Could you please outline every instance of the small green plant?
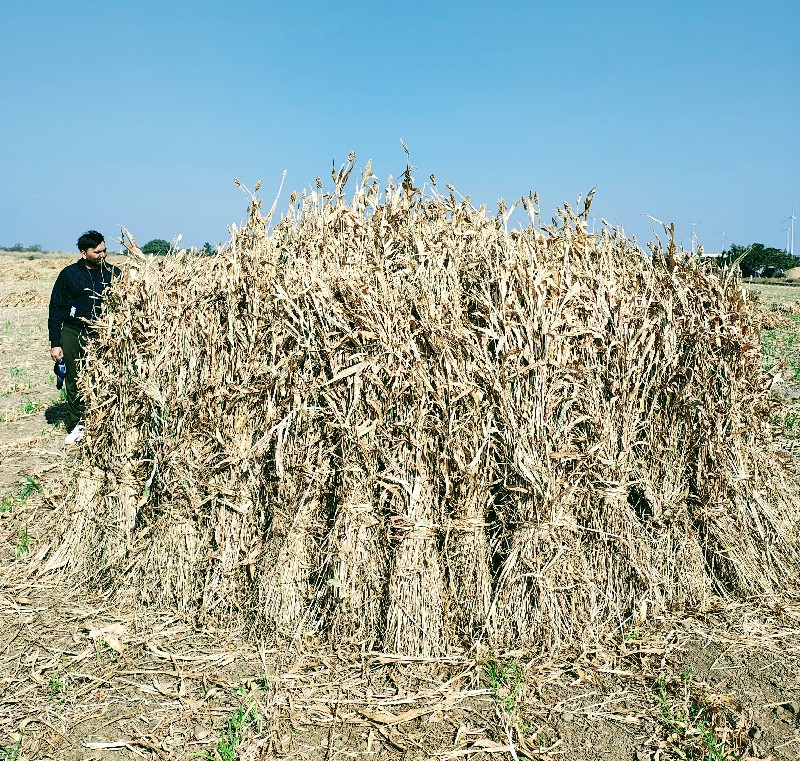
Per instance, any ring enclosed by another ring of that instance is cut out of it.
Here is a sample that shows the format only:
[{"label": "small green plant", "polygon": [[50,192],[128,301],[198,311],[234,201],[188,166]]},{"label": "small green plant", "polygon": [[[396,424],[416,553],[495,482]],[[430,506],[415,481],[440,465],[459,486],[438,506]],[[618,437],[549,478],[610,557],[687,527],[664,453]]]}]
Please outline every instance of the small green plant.
[{"label": "small green plant", "polygon": [[24,555],[28,553],[30,546],[30,539],[26,528],[20,524],[17,524],[17,531],[18,535],[16,547],[16,555],[17,559],[21,559]]},{"label": "small green plant", "polygon": [[99,664],[103,660],[103,655],[108,655],[111,660],[115,659],[118,656],[120,651],[114,646],[101,637],[99,637],[93,640],[94,644],[96,659]]},{"label": "small green plant", "polygon": [[[11,513],[15,505],[22,505],[32,494],[41,493],[43,490],[42,486],[29,474],[23,474],[24,479],[20,484],[21,488],[16,498],[12,498],[5,496],[0,499],[0,513]],[[15,527],[17,532],[17,537],[15,549],[15,555],[18,560],[25,556],[30,551],[30,537],[26,527],[21,523],[13,518],[9,519]]]},{"label": "small green plant", "polygon": [[23,737],[21,733],[15,745],[12,746],[0,745],[0,761],[16,761],[19,759]]},{"label": "small green plant", "polygon": [[18,367],[12,367],[10,370],[10,376],[13,378],[17,378],[21,377],[27,373],[26,369]]},{"label": "small green plant", "polygon": [[245,695],[243,690],[239,689],[236,693],[239,700],[239,706],[227,721],[219,740],[211,753],[205,753],[200,756],[208,761],[236,761],[238,757],[237,748],[244,738],[244,730],[252,724],[260,724],[260,719],[255,701]]},{"label": "small green plant", "polygon": [[28,474],[23,474],[24,481],[19,482],[20,490],[16,497],[3,496],[0,500],[0,513],[8,513],[12,512],[15,504],[24,504],[28,498],[34,494],[42,493],[43,487],[33,477]]},{"label": "small green plant", "polygon": [[33,477],[28,474],[23,474],[24,479],[21,483],[22,488],[18,497],[19,501],[22,502],[26,501],[32,494],[42,493],[43,488]]},{"label": "small green plant", "polygon": [[511,713],[516,709],[524,689],[524,668],[514,659],[501,659],[491,658],[486,665],[489,678],[489,683],[494,693],[495,697],[506,713]]},{"label": "small green plant", "polygon": [[726,750],[715,735],[712,727],[702,721],[698,723],[702,743],[705,747],[703,761],[738,761],[738,757],[731,752]]},{"label": "small green plant", "polygon": [[55,697],[66,697],[72,690],[72,688],[60,672],[57,672],[50,677],[48,684],[50,694]]},{"label": "small green plant", "polygon": [[34,413],[40,410],[42,406],[41,402],[26,399],[20,407],[20,412],[24,415],[29,415]]},{"label": "small green plant", "polygon": [[732,750],[726,750],[723,743],[717,738],[713,725],[707,718],[708,708],[702,701],[693,699],[690,693],[692,672],[690,667],[686,667],[681,675],[680,684],[676,686],[661,677],[656,682],[655,698],[659,706],[659,720],[669,736],[668,742],[674,746],[680,757],[692,761],[738,761]]}]

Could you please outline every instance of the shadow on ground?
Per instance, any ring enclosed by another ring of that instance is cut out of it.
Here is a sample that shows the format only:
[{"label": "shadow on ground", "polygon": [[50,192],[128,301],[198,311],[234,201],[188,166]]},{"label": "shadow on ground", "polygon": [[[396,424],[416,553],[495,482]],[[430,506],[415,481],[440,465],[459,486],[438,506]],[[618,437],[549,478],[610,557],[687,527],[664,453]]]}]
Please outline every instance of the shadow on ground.
[{"label": "shadow on ground", "polygon": [[68,414],[67,402],[63,401],[50,405],[45,409],[44,416],[47,423],[54,426],[65,422]]}]

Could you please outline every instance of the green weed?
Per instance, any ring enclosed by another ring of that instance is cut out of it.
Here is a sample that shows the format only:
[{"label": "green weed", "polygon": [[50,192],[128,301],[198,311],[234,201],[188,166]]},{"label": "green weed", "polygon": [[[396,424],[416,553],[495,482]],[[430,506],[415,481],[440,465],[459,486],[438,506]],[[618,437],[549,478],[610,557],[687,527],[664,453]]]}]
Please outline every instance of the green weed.
[{"label": "green weed", "polygon": [[26,374],[27,370],[25,368],[15,367],[10,368],[10,376],[13,378],[17,378],[21,377]]},{"label": "green weed", "polygon": [[30,539],[26,528],[14,520],[17,530],[17,542],[15,550],[16,558],[21,559],[26,554],[27,554],[30,548]]},{"label": "green weed", "polygon": [[20,412],[24,415],[29,415],[37,412],[42,409],[42,403],[37,401],[33,401],[28,398],[20,407]]},{"label": "green weed", "polygon": [[24,479],[21,483],[22,488],[18,496],[18,500],[21,502],[25,502],[31,495],[43,492],[43,488],[33,477],[28,474],[23,474]]},{"label": "green weed", "polygon": [[101,663],[104,655],[108,655],[111,660],[113,660],[119,655],[119,651],[113,646],[100,637],[93,640],[94,643],[95,653],[97,663]]},{"label": "green weed", "polygon": [[0,761],[16,761],[19,759],[23,737],[21,733],[15,745],[10,747],[5,745],[0,745]]},{"label": "green weed", "polygon": [[205,753],[200,756],[208,761],[236,761],[238,757],[237,747],[243,742],[245,729],[254,723],[260,725],[260,719],[255,701],[245,696],[244,691],[240,689],[237,693],[240,705],[228,720],[216,745],[211,753]]},{"label": "green weed", "polygon": [[512,657],[501,658],[491,657],[484,664],[489,686],[500,711],[500,716],[503,727],[498,739],[502,738],[510,740],[512,736],[517,736],[519,744],[513,757],[528,760],[544,754],[553,747],[553,740],[550,735],[551,728],[544,726],[537,720],[532,720],[532,716],[526,712],[524,696],[526,686],[524,666]]},{"label": "green weed", "polygon": [[[23,474],[24,479],[20,484],[21,488],[16,498],[12,498],[5,496],[0,499],[0,512],[5,513],[11,513],[15,505],[23,505],[31,495],[42,492],[43,488],[33,477],[27,474]],[[18,560],[25,556],[30,551],[30,537],[26,527],[21,523],[13,518],[9,519],[15,527],[17,532],[17,536],[15,550],[15,555]]]},{"label": "green weed", "polygon": [[668,741],[674,748],[679,757],[691,761],[737,761],[737,757],[732,750],[727,750],[715,733],[714,726],[710,720],[708,707],[699,699],[692,698],[690,693],[691,669],[687,667],[683,673],[679,684],[669,683],[662,677],[658,679],[654,695],[659,708],[659,720],[668,735]]},{"label": "green weed", "polygon": [[712,727],[701,720],[698,724],[702,742],[705,747],[704,752],[703,761],[738,761],[738,757],[729,751],[725,750],[724,746],[717,738]]},{"label": "green weed", "polygon": [[490,686],[497,700],[506,713],[512,713],[517,707],[525,686],[524,679],[524,668],[513,658],[504,660],[493,658],[486,663]]},{"label": "green weed", "polygon": [[56,672],[53,676],[50,677],[48,685],[50,694],[55,697],[65,697],[69,695],[73,688],[66,680],[66,679],[60,672]]}]

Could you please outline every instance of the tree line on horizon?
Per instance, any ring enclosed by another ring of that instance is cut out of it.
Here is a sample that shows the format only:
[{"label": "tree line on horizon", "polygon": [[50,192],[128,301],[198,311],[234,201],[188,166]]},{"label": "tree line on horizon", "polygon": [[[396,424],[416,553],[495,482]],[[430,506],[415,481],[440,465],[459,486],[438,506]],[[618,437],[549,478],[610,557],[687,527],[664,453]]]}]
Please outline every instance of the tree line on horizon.
[{"label": "tree line on horizon", "polygon": [[717,261],[722,266],[729,266],[737,261],[743,277],[751,277],[769,267],[782,270],[786,270],[796,267],[800,264],[798,258],[784,250],[772,247],[768,247],[761,243],[753,243],[748,246],[732,244]]},{"label": "tree line on horizon", "polygon": [[[166,255],[169,251],[171,247],[170,242],[164,239],[153,239],[142,246],[141,250],[144,254],[153,255]],[[209,255],[214,254],[217,250],[219,246],[213,246],[209,242],[205,242],[202,247],[197,249],[198,253],[202,255]]]},{"label": "tree line on horizon", "polygon": [[[55,253],[55,252],[45,249],[39,244],[27,244],[17,243],[13,245],[4,245],[0,244],[0,250],[7,252],[39,254]],[[165,255],[169,252],[171,245],[169,241],[162,239],[153,239],[144,245],[141,250],[146,254],[155,255]],[[198,249],[198,253],[205,255],[210,255],[216,252],[220,244],[214,246],[208,242],[205,242],[202,247]],[[123,255],[127,253],[127,249],[123,249],[119,253]],[[111,250],[110,253],[118,253]]]}]

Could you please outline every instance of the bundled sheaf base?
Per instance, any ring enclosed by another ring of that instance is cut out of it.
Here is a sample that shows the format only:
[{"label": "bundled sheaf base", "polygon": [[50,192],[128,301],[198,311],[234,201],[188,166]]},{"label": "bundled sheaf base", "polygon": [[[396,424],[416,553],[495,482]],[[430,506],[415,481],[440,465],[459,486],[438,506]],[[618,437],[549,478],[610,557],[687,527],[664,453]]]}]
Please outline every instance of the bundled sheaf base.
[{"label": "bundled sheaf base", "polygon": [[671,607],[702,605],[713,596],[779,600],[796,575],[798,498],[783,479],[783,467],[770,438],[768,388],[751,311],[740,285],[670,247],[645,253],[614,231],[587,232],[588,206],[574,214],[566,205],[552,226],[536,226],[533,198],[522,201],[532,220],[529,228],[508,232],[505,210],[493,218],[450,192],[424,195],[406,181],[381,190],[368,169],[349,202],[341,173],[334,193],[293,195],[289,214],[271,229],[253,197],[248,222],[216,257],[181,251],[162,258],[136,257],[108,299],[108,315],[90,349],[83,387],[88,398],[87,435],[60,513],[63,530],[47,556],[47,567],[85,569],[99,582],[144,604],[174,605],[202,616],[240,619],[259,637],[315,636],[332,644],[432,657],[478,645],[549,650],[640,622]]}]

